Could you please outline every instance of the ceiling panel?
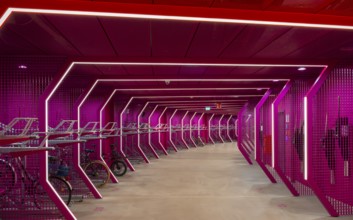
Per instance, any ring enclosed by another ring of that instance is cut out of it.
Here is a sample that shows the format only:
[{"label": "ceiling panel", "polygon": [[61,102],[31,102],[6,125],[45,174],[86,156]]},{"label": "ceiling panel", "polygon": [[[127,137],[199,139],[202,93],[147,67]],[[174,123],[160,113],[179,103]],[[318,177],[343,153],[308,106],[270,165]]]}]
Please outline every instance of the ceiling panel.
[{"label": "ceiling panel", "polygon": [[217,75],[226,75],[234,69],[236,67],[207,67],[205,71],[203,73],[205,78],[206,77],[211,77]]},{"label": "ceiling panel", "polygon": [[96,68],[100,70],[104,75],[108,75],[114,77],[125,75],[129,75],[128,74],[125,70],[121,65],[96,65]]},{"label": "ceiling panel", "polygon": [[181,66],[180,69],[179,74],[182,75],[188,75],[192,77],[200,77],[200,75],[204,74],[208,67],[204,66]]},{"label": "ceiling panel", "polygon": [[64,35],[67,40],[73,44],[82,55],[89,56],[114,56],[115,53],[106,35],[101,26],[99,21],[96,17],[88,16],[73,16],[53,15],[49,15],[51,16],[46,16],[47,20],[51,23]]},{"label": "ceiling panel", "polygon": [[1,32],[0,35],[0,54],[3,55],[21,55],[34,54],[39,55],[44,54],[46,53],[30,42],[26,40],[23,39],[20,35],[16,34],[10,30],[10,29],[5,26],[6,27],[3,27]]},{"label": "ceiling panel", "polygon": [[200,23],[186,56],[191,57],[217,57],[232,41],[241,31],[244,25],[239,25],[220,23]]},{"label": "ceiling panel", "polygon": [[[312,42],[305,47],[298,50],[294,52],[288,56],[289,58],[300,57],[304,59],[318,59],[322,58],[329,59],[334,59],[338,57],[334,54],[330,52],[335,49],[338,51],[342,48],[344,49],[347,45],[353,44],[352,42],[353,36],[353,31],[341,31],[333,31]],[[346,54],[346,59],[352,56],[352,54]]]},{"label": "ceiling panel", "polygon": [[288,31],[279,38],[276,39],[252,57],[257,58],[281,58],[297,50],[299,50],[305,46],[317,40],[321,37],[330,32],[330,30],[324,29],[294,28]]},{"label": "ceiling panel", "polygon": [[17,41],[20,45],[23,44],[30,44],[38,50],[32,52],[38,54],[65,55],[68,54],[73,55],[77,55],[77,51],[61,36],[59,35],[57,31],[52,28],[46,21],[42,19],[43,16],[33,14],[15,13],[15,16],[11,16],[7,21],[4,26],[12,32],[14,36],[14,41],[17,37]]},{"label": "ceiling panel", "polygon": [[[140,81],[138,81],[138,78],[135,82],[138,87],[136,88],[142,88],[146,87],[146,82]],[[147,88],[157,88],[157,87],[159,83],[154,81],[153,82],[149,82],[148,85],[150,86]],[[161,92],[160,90],[159,92]]]},{"label": "ceiling panel", "polygon": [[75,65],[71,70],[70,75],[78,75],[82,77],[82,76],[86,76],[90,77],[94,76],[97,77],[101,75],[101,72],[93,65]]},{"label": "ceiling panel", "polygon": [[151,54],[150,24],[150,20],[132,19],[118,19],[103,17],[105,18],[100,18],[100,20],[113,45],[119,56],[150,56]]},{"label": "ceiling panel", "polygon": [[156,76],[164,77],[168,77],[172,78],[173,76],[177,76],[180,68],[179,66],[153,66],[153,72],[154,72]]},{"label": "ceiling panel", "polygon": [[196,22],[191,22],[169,21],[165,21],[152,21],[152,30],[151,34],[152,40],[151,39],[152,49],[152,56],[157,57],[183,57],[187,50],[190,42],[197,27],[198,23]]},{"label": "ceiling panel", "polygon": [[152,66],[132,66],[126,65],[128,66],[124,66],[124,68],[128,73],[129,75],[140,76],[148,76],[150,77],[154,75],[153,69]]},{"label": "ceiling panel", "polygon": [[287,27],[265,26],[249,25],[241,31],[241,35],[237,36],[236,40],[233,41],[222,53],[219,57],[228,58],[245,58],[253,56],[255,54],[271,43],[285,33],[291,29]]}]

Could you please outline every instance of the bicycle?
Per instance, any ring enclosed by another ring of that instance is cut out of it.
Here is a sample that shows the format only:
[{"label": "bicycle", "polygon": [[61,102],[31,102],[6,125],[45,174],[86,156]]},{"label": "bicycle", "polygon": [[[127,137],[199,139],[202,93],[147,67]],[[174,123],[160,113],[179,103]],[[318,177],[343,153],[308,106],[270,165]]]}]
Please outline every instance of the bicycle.
[{"label": "bicycle", "polygon": [[205,145],[200,136],[196,136],[198,137],[194,139],[196,145],[200,147],[206,146]]},{"label": "bicycle", "polygon": [[96,151],[89,149],[84,149],[84,153],[81,153],[81,166],[87,175],[91,180],[96,187],[101,187],[105,185],[108,181],[110,177],[110,173],[109,169],[105,163],[99,160],[93,160],[90,158],[90,154]]},{"label": "bicycle", "polygon": [[127,170],[127,166],[123,160],[122,159],[122,158],[114,148],[115,147],[114,144],[112,144],[110,145],[111,149],[111,162],[112,160],[110,167],[111,170],[115,176],[122,176],[126,174]]},{"label": "bicycle", "polygon": [[50,176],[49,177],[49,181],[61,198],[62,198],[66,205],[70,206],[72,195],[72,191],[73,189],[71,185],[66,179],[67,178],[69,173],[69,169],[67,165],[62,159],[58,160],[58,158],[53,156],[49,156],[48,161],[49,159],[49,172]]},{"label": "bicycle", "polygon": [[[24,163],[20,157],[11,159],[11,163],[3,159],[0,159],[0,188],[2,191],[0,197],[6,197],[8,202],[12,202],[13,204],[20,205],[23,207],[29,206],[30,207],[34,206],[39,210],[49,199],[49,198],[39,182],[39,175],[34,175],[29,173],[26,169]],[[16,201],[17,193],[20,193],[20,201]],[[19,190],[15,190],[15,185],[20,184]],[[17,169],[20,176],[16,173]],[[32,173],[38,173],[37,171]]]}]

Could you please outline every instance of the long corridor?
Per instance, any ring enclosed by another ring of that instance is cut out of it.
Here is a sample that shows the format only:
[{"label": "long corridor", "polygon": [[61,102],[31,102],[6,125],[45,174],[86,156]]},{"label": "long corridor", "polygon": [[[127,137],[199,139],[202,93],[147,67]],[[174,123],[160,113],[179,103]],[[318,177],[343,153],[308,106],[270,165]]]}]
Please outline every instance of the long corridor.
[{"label": "long corridor", "polygon": [[[319,202],[314,196],[306,197],[292,197],[283,184],[271,184],[257,165],[249,166],[241,156],[234,143],[228,144],[209,145],[195,149],[184,150],[156,159],[152,159],[150,164],[136,164],[136,172],[130,172],[120,179],[120,184],[110,184],[99,190],[105,198],[101,200],[92,199],[84,200],[83,204],[77,203],[73,205],[72,210],[79,219],[89,219],[156,220],[228,220],[281,219],[319,220],[331,219]],[[343,217],[339,219],[348,219],[351,217]]]}]

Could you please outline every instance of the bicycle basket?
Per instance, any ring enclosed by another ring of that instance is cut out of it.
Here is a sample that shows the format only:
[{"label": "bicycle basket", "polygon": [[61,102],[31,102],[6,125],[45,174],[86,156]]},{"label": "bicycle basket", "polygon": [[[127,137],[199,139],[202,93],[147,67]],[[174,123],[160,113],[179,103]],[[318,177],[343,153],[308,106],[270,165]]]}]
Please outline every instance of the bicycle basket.
[{"label": "bicycle basket", "polygon": [[69,167],[66,165],[60,165],[58,168],[56,175],[62,177],[67,177],[69,174]]}]

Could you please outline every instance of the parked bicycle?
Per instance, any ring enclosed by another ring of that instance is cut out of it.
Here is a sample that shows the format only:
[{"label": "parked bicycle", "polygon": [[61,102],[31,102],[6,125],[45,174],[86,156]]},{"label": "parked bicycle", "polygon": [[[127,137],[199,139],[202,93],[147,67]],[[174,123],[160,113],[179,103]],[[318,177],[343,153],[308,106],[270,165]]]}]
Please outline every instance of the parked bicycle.
[{"label": "parked bicycle", "polygon": [[123,159],[122,158],[119,154],[115,149],[115,145],[113,144],[110,145],[111,151],[111,163],[110,168],[114,175],[117,176],[122,176],[126,174],[127,170],[127,166]]},{"label": "parked bicycle", "polygon": [[70,205],[72,196],[72,191],[73,189],[70,183],[66,180],[69,174],[69,168],[63,159],[59,159],[58,157],[50,156],[49,157],[49,171],[50,177],[49,175],[49,180],[51,184],[59,195],[67,205]]},{"label": "parked bicycle", "polygon": [[198,137],[194,139],[196,145],[201,147],[205,146],[205,145],[200,136],[196,136]]},{"label": "parked bicycle", "polygon": [[[37,171],[29,173],[24,164],[26,162],[19,157],[9,159],[0,159],[0,189],[2,189],[0,196],[10,204],[15,204],[21,207],[35,207],[40,210],[45,204],[48,200],[48,196],[42,187],[39,181],[39,176]],[[14,187],[18,184],[20,184],[20,187]]]},{"label": "parked bicycle", "polygon": [[91,180],[96,187],[101,187],[107,183],[110,177],[110,173],[109,169],[105,163],[99,160],[92,160],[90,156],[91,153],[96,152],[92,149],[85,149],[84,147],[84,152],[81,153],[81,166],[87,175]]}]

